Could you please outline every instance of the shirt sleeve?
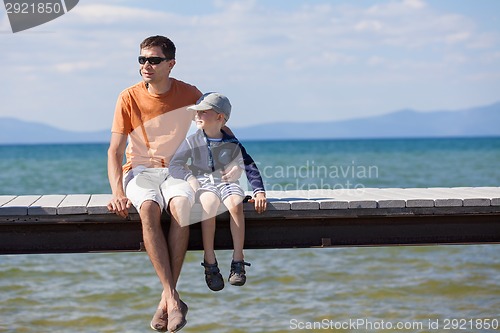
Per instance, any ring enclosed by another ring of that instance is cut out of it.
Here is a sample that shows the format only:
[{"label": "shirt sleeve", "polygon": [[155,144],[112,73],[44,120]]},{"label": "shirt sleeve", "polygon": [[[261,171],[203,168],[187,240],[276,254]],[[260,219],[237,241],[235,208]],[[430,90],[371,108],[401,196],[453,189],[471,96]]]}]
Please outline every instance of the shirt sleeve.
[{"label": "shirt sleeve", "polygon": [[128,134],[132,131],[131,115],[130,98],[127,98],[126,93],[122,92],[119,96],[116,103],[114,116],[112,126],[111,132],[123,134]]},{"label": "shirt sleeve", "polygon": [[246,176],[253,190],[253,194],[261,192],[265,192],[264,184],[259,170],[255,162],[251,156],[246,152],[246,150],[240,142],[238,147],[240,147],[245,167]]},{"label": "shirt sleeve", "polygon": [[174,178],[179,179],[187,180],[192,174],[189,168],[187,168],[186,164],[189,158],[191,158],[192,153],[192,149],[187,138],[181,144],[174,155],[170,161],[169,168],[169,172]]}]

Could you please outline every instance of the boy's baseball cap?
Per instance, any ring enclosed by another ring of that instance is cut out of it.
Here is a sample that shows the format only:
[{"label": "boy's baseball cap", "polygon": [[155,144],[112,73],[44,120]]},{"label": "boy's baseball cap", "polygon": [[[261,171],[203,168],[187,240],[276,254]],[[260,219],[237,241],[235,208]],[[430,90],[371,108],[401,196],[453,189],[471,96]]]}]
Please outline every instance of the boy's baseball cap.
[{"label": "boy's baseball cap", "polygon": [[215,92],[209,92],[201,96],[195,105],[188,107],[188,111],[189,110],[199,111],[212,109],[219,114],[223,114],[226,121],[229,119],[231,111],[231,105],[229,99],[225,96],[219,93]]}]

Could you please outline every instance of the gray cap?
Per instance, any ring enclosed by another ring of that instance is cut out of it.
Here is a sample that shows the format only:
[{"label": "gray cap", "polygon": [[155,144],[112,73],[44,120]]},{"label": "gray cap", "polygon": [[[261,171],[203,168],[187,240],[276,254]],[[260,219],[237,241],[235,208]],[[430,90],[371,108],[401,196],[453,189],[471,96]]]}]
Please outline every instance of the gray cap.
[{"label": "gray cap", "polygon": [[201,96],[195,105],[188,107],[188,110],[192,110],[199,111],[212,109],[219,114],[223,114],[226,121],[229,119],[231,111],[231,105],[229,99],[225,96],[219,93],[215,92],[209,92]]}]

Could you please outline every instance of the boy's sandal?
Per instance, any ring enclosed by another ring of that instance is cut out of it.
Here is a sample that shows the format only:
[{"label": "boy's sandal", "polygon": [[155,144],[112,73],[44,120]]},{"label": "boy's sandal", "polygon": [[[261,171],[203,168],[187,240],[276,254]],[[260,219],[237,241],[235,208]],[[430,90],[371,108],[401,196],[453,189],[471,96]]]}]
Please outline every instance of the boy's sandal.
[{"label": "boy's sandal", "polygon": [[219,269],[217,261],[213,264],[207,264],[206,262],[202,262],[201,265],[206,268],[205,269],[205,280],[208,287],[210,289],[213,291],[219,291],[223,289],[224,287],[224,281]]},{"label": "boy's sandal", "polygon": [[243,261],[234,261],[234,259],[231,263],[231,267],[230,274],[228,280],[231,285],[240,286],[244,285],[246,282],[246,275],[245,266],[251,266],[251,264],[247,262]]}]

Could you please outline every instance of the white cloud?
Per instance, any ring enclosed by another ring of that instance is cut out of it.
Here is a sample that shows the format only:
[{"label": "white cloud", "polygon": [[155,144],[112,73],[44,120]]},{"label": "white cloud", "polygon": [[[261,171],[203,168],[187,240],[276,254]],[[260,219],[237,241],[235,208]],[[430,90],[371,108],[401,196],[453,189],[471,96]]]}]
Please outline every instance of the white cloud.
[{"label": "white cloud", "polygon": [[163,20],[169,17],[166,13],[151,10],[114,5],[90,4],[81,3],[70,13],[75,15],[80,21],[88,23],[111,24],[122,24],[132,20],[136,20],[138,16],[143,20],[147,21],[152,20]]},{"label": "white cloud", "polygon": [[380,21],[376,20],[363,20],[365,21],[361,21],[355,25],[354,29],[357,31],[361,31],[362,32],[366,31],[370,32],[379,32],[383,29],[383,25]]},{"label": "white cloud", "polygon": [[[462,78],[469,77],[473,71],[488,73],[487,66],[498,70],[498,31],[486,31],[479,28],[474,18],[438,10],[428,3],[419,0],[387,1],[380,0],[376,5],[364,7],[355,2],[311,4],[304,0],[303,5],[278,9],[263,1],[216,1],[212,11],[190,15],[173,11],[166,5],[161,9],[140,8],[141,2],[131,1],[109,1],[105,6],[96,1],[82,2],[68,14],[40,28],[55,32],[50,34],[29,33],[0,36],[4,52],[0,53],[0,69],[9,81],[9,91],[0,91],[3,107],[0,114],[25,112],[36,119],[68,127],[107,128],[118,92],[139,80],[136,59],[139,43],[148,35],[161,34],[171,37],[178,49],[177,64],[172,75],[196,85],[203,90],[221,90],[227,93],[238,107],[230,122],[237,126],[280,120],[279,113],[286,109],[290,120],[299,121],[307,104],[319,119],[346,117],[346,113],[326,111],[323,105],[330,105],[337,110],[342,106],[350,106],[349,114],[353,116],[373,110],[386,111],[400,107],[417,107],[425,103],[421,95],[434,95],[440,86],[446,86],[446,77]],[[43,97],[36,107],[20,93],[27,78],[32,82],[30,96],[57,95],[63,105],[73,105],[73,122],[67,121],[51,98]],[[63,93],[69,88],[94,96],[83,100],[75,93]],[[284,97],[299,92],[308,97],[298,102]],[[265,100],[266,109],[255,107],[255,96]],[[420,89],[417,97],[411,97],[416,85]],[[452,97],[441,94],[443,100],[452,101]],[[354,103],[348,98],[362,98]],[[392,92],[408,89],[399,95]],[[485,75],[476,75],[476,82]],[[487,79],[490,85],[493,79],[490,75]],[[463,89],[470,88],[464,83]]]},{"label": "white cloud", "polygon": [[103,62],[95,61],[81,61],[77,62],[70,62],[60,63],[56,64],[53,66],[56,71],[63,74],[70,74],[75,72],[82,71],[92,70],[95,69],[102,68],[105,66],[101,63]]}]

